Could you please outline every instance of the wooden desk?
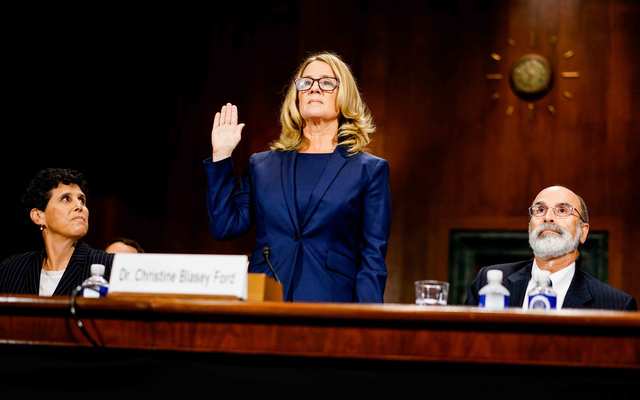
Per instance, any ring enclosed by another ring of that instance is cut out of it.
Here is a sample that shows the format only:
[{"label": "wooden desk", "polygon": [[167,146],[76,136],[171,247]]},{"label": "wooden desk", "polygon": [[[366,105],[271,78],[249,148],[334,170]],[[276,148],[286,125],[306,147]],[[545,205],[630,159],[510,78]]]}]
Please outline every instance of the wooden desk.
[{"label": "wooden desk", "polygon": [[[27,371],[43,363],[54,366],[61,357],[67,366],[82,365],[89,359],[93,368],[100,368],[102,359],[126,369],[135,360],[146,360],[132,371],[164,371],[195,363],[206,370],[207,380],[223,375],[235,382],[256,383],[265,380],[274,385],[287,385],[293,380],[310,383],[330,379],[347,382],[365,382],[369,385],[418,382],[429,377],[454,385],[461,379],[476,384],[474,391],[481,390],[485,379],[508,379],[509,384],[519,384],[533,376],[544,380],[551,390],[571,384],[604,388],[609,384],[638,385],[640,378],[640,313],[566,310],[545,314],[520,311],[488,312],[468,307],[424,307],[394,304],[376,305],[312,304],[268,302],[247,302],[144,296],[78,300],[78,313],[101,348],[93,348],[70,319],[68,299],[21,296],[0,296],[0,356]],[[180,370],[175,373],[189,377],[200,372]],[[0,376],[17,377],[10,371],[0,370]]]}]

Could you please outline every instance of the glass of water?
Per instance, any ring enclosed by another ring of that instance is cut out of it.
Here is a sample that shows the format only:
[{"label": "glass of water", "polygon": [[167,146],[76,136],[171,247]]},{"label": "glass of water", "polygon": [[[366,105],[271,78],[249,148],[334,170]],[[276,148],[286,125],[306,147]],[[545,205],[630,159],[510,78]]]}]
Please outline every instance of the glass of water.
[{"label": "glass of water", "polygon": [[415,282],[415,303],[418,305],[446,305],[448,300],[449,284],[448,282],[433,280],[420,280]]}]

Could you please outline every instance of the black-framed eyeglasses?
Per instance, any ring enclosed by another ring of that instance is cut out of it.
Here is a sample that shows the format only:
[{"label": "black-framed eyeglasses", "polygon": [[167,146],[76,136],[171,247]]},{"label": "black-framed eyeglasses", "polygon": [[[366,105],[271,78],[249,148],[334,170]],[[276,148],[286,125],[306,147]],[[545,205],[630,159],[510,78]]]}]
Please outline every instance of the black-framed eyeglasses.
[{"label": "black-framed eyeglasses", "polygon": [[332,77],[323,77],[315,79],[310,77],[302,77],[298,78],[294,81],[297,91],[305,91],[309,90],[313,86],[314,82],[318,82],[318,87],[323,91],[332,91],[336,89],[339,85],[339,79]]},{"label": "black-framed eyeglasses", "polygon": [[[585,223],[584,219],[580,213],[575,207],[570,204],[566,203],[561,203],[551,208],[555,216],[559,218],[566,218],[573,215],[574,211],[576,212],[578,217]],[[547,205],[539,203],[541,204],[535,204],[528,209],[530,216],[539,218],[545,216],[549,208]]]}]

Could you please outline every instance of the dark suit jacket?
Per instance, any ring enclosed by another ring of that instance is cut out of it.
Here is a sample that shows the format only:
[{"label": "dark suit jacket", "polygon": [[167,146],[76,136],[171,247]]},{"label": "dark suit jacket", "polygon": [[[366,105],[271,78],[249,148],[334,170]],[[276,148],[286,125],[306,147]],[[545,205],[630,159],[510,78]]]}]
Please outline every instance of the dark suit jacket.
[{"label": "dark suit jacket", "polygon": [[[0,293],[21,294],[27,294],[38,295],[42,265],[45,255],[44,250],[11,256],[0,263]],[[100,250],[93,249],[83,242],[78,243],[62,277],[55,290],[53,295],[70,295],[73,289],[89,277],[91,264],[105,264],[105,277],[109,280],[114,255]]]},{"label": "dark suit jacket", "polygon": [[337,146],[311,195],[305,214],[299,218],[295,202],[295,164],[297,155],[295,151],[269,151],[251,155],[248,175],[238,183],[232,174],[233,168],[230,158],[213,163],[210,159],[204,162],[208,182],[207,201],[210,231],[216,239],[231,238],[244,233],[255,223],[256,231],[256,244],[250,260],[250,272],[261,272],[271,275],[263,256],[263,248],[268,245],[271,250],[271,261],[278,277],[283,281],[285,300],[347,302],[382,302],[387,274],[385,258],[390,227],[390,192],[388,179],[389,171],[388,162],[364,152],[349,156],[342,146]]},{"label": "dark suit jacket", "polygon": [[[571,282],[563,303],[562,308],[579,308],[621,310],[637,310],[636,300],[629,295],[602,282],[577,267],[574,276]],[[503,271],[503,285],[510,291],[510,307],[522,307],[526,291],[531,275],[533,260],[495,265],[482,268],[467,292],[466,305],[477,305],[479,300],[478,292],[487,282],[487,271],[491,269],[498,269]]]}]

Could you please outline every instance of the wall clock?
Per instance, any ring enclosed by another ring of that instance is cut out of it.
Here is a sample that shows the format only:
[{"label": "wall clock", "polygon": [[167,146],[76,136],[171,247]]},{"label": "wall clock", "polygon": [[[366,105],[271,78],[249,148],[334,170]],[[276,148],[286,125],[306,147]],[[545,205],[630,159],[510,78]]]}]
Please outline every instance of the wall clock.
[{"label": "wall clock", "polygon": [[[525,102],[531,117],[536,108],[543,108],[553,115],[557,111],[555,106],[547,96],[552,90],[561,90],[562,98],[567,101],[573,99],[572,85],[565,81],[580,78],[580,72],[574,71],[559,70],[566,64],[570,64],[575,54],[573,50],[567,50],[559,57],[560,61],[552,61],[543,54],[529,51],[523,51],[521,55],[508,59],[497,52],[490,53],[490,57],[493,65],[498,71],[486,74],[485,78],[489,81],[494,82],[491,98],[495,101],[512,97],[504,95],[507,89],[515,95],[517,101]],[[505,113],[508,117],[513,114],[516,105],[510,101],[504,106]],[[535,34],[530,32],[529,48],[535,48]],[[557,43],[557,36],[550,36],[549,41],[553,50]],[[514,39],[508,39],[507,44],[512,47],[517,47]],[[510,51],[507,54],[513,54],[518,52]]]}]

